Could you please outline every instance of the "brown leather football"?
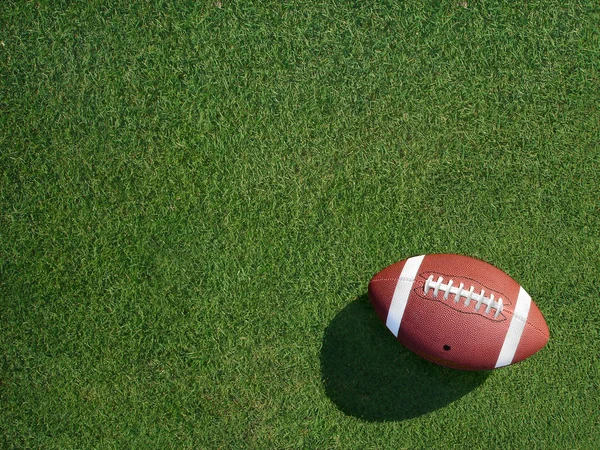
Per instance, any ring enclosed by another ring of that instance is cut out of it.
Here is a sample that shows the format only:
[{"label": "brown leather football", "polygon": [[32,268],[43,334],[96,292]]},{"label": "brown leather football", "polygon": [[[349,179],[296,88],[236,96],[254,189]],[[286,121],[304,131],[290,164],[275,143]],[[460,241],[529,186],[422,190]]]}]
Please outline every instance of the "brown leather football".
[{"label": "brown leather football", "polygon": [[368,291],[370,300],[380,318],[403,345],[419,355],[435,363],[454,368],[469,370],[487,370],[513,364],[531,356],[545,346],[549,338],[549,332],[544,317],[527,292],[511,277],[499,269],[483,261],[466,256],[447,254],[431,254],[408,258],[390,266],[377,273],[370,281]]}]

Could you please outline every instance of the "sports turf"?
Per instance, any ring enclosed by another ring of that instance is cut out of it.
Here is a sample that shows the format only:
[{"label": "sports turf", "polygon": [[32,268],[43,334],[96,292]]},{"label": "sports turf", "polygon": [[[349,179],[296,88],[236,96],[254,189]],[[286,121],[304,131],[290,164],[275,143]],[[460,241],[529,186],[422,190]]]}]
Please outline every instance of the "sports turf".
[{"label": "sports turf", "polygon": [[[0,14],[0,444],[4,448],[268,448],[415,448],[600,449],[600,312],[598,303],[600,255],[600,12],[597,2],[350,2],[352,1],[220,2],[4,2]],[[546,349],[523,363],[488,373],[464,373],[431,365],[403,349],[374,315],[365,294],[370,277],[385,266],[414,254],[456,252],[483,259],[506,271],[528,290],[546,317],[552,336]]]}]

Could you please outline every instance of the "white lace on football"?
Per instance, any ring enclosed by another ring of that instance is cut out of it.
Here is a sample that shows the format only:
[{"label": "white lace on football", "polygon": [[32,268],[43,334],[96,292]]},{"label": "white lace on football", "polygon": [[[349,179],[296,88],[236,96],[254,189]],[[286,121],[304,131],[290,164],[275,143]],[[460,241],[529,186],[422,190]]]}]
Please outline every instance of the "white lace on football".
[{"label": "white lace on football", "polygon": [[465,284],[460,282],[459,286],[453,286],[454,282],[451,278],[446,285],[443,282],[443,277],[438,277],[437,281],[433,281],[434,276],[432,274],[426,281],[424,287],[424,292],[426,296],[431,288],[433,291],[433,298],[437,297],[439,291],[444,292],[443,300],[448,300],[450,294],[454,294],[454,302],[458,303],[463,296],[465,306],[469,306],[472,301],[476,301],[475,310],[480,311],[481,305],[486,305],[485,314],[489,314],[492,309],[495,309],[494,318],[498,318],[503,309],[503,304],[502,297],[495,301],[494,294],[490,294],[488,298],[485,295],[485,290],[481,289],[480,293],[474,293],[475,289],[472,285],[469,290],[464,290]]}]

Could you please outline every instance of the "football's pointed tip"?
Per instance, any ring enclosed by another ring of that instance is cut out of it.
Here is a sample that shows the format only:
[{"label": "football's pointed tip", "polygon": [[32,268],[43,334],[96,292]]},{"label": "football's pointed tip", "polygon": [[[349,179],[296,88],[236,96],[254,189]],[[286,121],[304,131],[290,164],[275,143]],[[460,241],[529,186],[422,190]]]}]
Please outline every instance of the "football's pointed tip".
[{"label": "football's pointed tip", "polygon": [[403,268],[405,261],[401,261],[385,268],[373,276],[368,285],[368,296],[374,308],[381,320],[385,323],[396,285]]},{"label": "football's pointed tip", "polygon": [[549,329],[545,320],[541,312],[535,303],[532,301],[528,322],[528,326],[525,327],[521,341],[515,355],[513,362],[514,363],[521,361],[530,357],[542,350],[548,343],[550,336]]},{"label": "football's pointed tip", "polygon": [[550,338],[550,334],[548,326],[546,321],[542,313],[534,302],[532,302],[530,315],[532,326],[536,329],[537,333],[536,332],[537,337],[535,341],[537,345],[537,349],[536,352],[544,348],[548,342]]}]

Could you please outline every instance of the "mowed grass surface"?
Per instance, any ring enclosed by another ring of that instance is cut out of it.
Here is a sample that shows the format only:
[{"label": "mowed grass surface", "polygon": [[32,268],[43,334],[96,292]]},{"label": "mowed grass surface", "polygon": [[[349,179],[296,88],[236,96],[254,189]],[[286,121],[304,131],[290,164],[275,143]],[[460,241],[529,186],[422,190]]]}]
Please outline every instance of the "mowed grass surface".
[{"label": "mowed grass surface", "polygon": [[[426,2],[223,2],[131,2],[6,2],[0,13],[0,441],[2,448],[515,448],[600,448],[600,312],[599,308],[600,220],[600,17],[597,2]],[[377,320],[365,297],[369,277],[382,268],[408,256],[435,252],[462,253],[483,259],[506,271],[526,288],[545,315],[551,331],[549,346],[526,362],[487,374],[470,374],[436,367],[405,351]]]}]

